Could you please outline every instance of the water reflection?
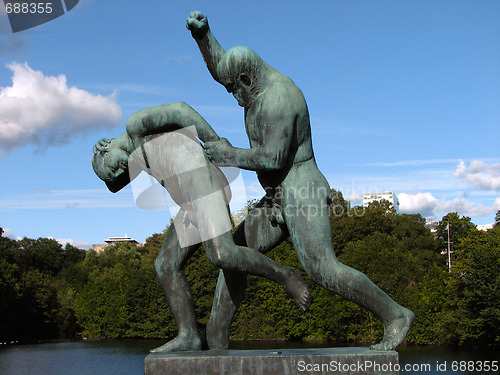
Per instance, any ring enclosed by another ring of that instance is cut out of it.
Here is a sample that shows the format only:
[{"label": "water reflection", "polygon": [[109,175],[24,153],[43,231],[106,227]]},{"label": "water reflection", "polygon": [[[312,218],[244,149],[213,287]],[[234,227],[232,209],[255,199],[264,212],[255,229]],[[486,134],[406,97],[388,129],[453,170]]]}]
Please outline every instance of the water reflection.
[{"label": "water reflection", "polygon": [[151,341],[147,340],[107,340],[103,341],[78,341],[56,342],[26,345],[17,345],[0,350],[0,374],[6,375],[49,374],[55,375],[78,374],[86,375],[97,374],[143,374],[143,358],[148,354]]}]

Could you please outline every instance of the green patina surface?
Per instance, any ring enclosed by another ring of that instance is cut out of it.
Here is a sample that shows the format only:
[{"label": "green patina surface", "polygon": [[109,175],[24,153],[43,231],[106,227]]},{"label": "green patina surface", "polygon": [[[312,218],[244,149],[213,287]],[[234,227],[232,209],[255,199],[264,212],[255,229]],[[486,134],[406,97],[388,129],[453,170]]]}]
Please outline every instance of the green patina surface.
[{"label": "green patina surface", "polygon": [[[250,149],[234,148],[227,139],[219,138],[210,126],[190,107],[184,103],[175,103],[143,110],[131,116],[127,122],[127,132],[113,141],[102,140],[95,146],[94,169],[113,192],[128,184],[134,176],[127,172],[127,156],[150,141],[153,135],[176,130],[194,125],[199,137],[204,143],[204,153],[208,165],[228,165],[256,172],[266,194],[232,235],[231,231],[203,240],[209,259],[221,269],[211,314],[206,330],[206,341],[210,349],[224,349],[228,347],[229,328],[244,294],[247,274],[261,276],[280,283],[295,300],[301,309],[306,310],[311,303],[310,294],[304,281],[296,269],[281,266],[263,255],[290,237],[301,264],[311,279],[326,289],[356,303],[374,313],[384,324],[385,331],[383,341],[372,349],[392,350],[403,342],[414,317],[413,313],[399,305],[361,273],[339,262],[333,249],[329,213],[329,206],[332,198],[329,184],[316,165],[312,146],[310,122],[306,101],[301,91],[292,80],[267,64],[251,49],[240,46],[224,50],[210,30],[206,15],[193,11],[187,20],[187,26],[198,45],[211,75],[231,93],[244,110],[246,131],[250,142]],[[202,339],[196,327],[192,297],[183,269],[186,260],[199,245],[180,246],[178,236],[179,228],[177,223],[168,233],[155,264],[159,279],[179,329],[178,336],[153,352],[161,353],[184,350],[196,350],[202,348]],[[226,205],[213,201],[193,208],[192,215],[199,225],[214,226],[217,220],[206,220],[214,210],[218,218],[228,217]],[[182,185],[187,198],[200,197],[208,192],[197,191],[204,182],[197,174],[189,184]],[[214,182],[212,169],[208,166],[208,183],[214,193],[222,188]],[[182,155],[188,164],[189,155]],[[154,178],[163,181],[161,175]]]}]

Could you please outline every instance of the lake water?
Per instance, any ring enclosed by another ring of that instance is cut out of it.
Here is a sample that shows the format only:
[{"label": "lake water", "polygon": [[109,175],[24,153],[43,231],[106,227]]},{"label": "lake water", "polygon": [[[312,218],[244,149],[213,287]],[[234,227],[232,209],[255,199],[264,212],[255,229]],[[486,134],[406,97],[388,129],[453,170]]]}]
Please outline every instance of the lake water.
[{"label": "lake water", "polygon": [[[135,340],[70,341],[4,346],[0,345],[0,375],[94,375],[99,374],[114,375],[133,375],[143,374],[144,358],[149,354],[149,350],[163,344],[164,340],[148,340],[139,339]],[[452,369],[452,365],[470,366],[472,362],[477,370],[478,364],[486,365],[488,361],[496,361],[500,367],[500,352],[491,350],[487,351],[466,350],[454,348],[418,346],[405,346],[398,349],[400,354],[401,374],[415,375],[420,374],[452,374],[456,375],[469,374],[500,374],[500,371],[464,371]],[[333,344],[270,342],[232,342],[231,349],[265,349],[288,348],[327,347]],[[408,371],[403,370],[408,366]]]}]

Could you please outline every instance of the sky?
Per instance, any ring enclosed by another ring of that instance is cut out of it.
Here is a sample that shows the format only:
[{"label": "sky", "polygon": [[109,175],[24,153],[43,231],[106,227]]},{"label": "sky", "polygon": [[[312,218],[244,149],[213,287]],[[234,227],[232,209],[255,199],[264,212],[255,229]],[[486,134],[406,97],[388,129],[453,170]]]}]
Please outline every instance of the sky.
[{"label": "sky", "polygon": [[[92,149],[97,140],[123,134],[127,117],[140,109],[183,100],[199,112],[217,132],[237,147],[248,148],[242,109],[224,87],[213,80],[185,23],[190,11],[198,10],[206,13],[212,31],[225,50],[236,45],[250,46],[269,64],[294,80],[305,96],[309,108],[316,161],[332,187],[343,192],[353,205],[360,204],[363,192],[393,191],[398,195],[401,213],[419,213],[436,221],[451,211],[469,217],[477,226],[492,223],[500,205],[500,2],[492,0],[474,1],[359,0],[347,1],[204,1],[154,0],[146,1],[80,0],[77,6],[63,16],[36,27],[13,34],[4,9],[0,10],[0,226],[10,238],[50,237],[85,249],[112,236],[126,235],[140,241],[165,229],[176,209],[144,210],[134,202],[139,187],[130,186],[113,195],[91,169]],[[239,210],[247,200],[262,195],[254,172],[243,171],[234,181],[232,210]]]}]

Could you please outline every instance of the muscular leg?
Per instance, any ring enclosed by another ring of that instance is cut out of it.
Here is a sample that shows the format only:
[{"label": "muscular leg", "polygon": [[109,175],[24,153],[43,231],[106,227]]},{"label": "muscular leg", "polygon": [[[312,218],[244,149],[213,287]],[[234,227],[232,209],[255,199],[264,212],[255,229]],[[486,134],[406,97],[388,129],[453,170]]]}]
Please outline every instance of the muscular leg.
[{"label": "muscular leg", "polygon": [[227,349],[229,344],[229,333],[231,324],[238,308],[243,299],[246,287],[246,274],[225,270],[220,270],[209,320],[206,327],[206,338],[209,349]]},{"label": "muscular leg", "polygon": [[392,350],[403,342],[414,318],[414,313],[398,304],[373,283],[366,275],[339,262],[336,257],[333,249],[330,224],[326,197],[318,197],[313,193],[306,199],[289,198],[284,207],[285,218],[294,247],[301,263],[311,279],[325,288],[341,296],[358,304],[372,312],[384,322],[384,337],[381,343],[373,346],[372,349]]},{"label": "muscular leg", "polygon": [[[223,349],[228,347],[229,339],[229,330],[233,319],[239,305],[243,299],[246,286],[246,274],[236,271],[226,269],[220,271],[210,317],[207,327],[207,339],[210,349]],[[288,235],[284,226],[272,225],[269,220],[270,212],[270,207],[264,206],[264,201],[261,201],[237,229],[234,235],[234,240],[236,245],[249,247],[264,253],[272,249],[285,239]],[[311,302],[310,293],[302,294],[302,309],[308,308]]]},{"label": "muscular leg", "polygon": [[227,232],[219,237],[204,242],[205,250],[210,261],[216,266],[225,270],[244,273],[262,277],[276,282],[283,286],[288,293],[293,297],[297,305],[304,311],[309,307],[310,294],[306,284],[301,275],[298,269],[291,267],[286,267],[272,260],[251,247],[235,246],[231,232]]},{"label": "muscular leg", "polygon": [[168,231],[159,253],[155,261],[155,269],[163,291],[178,327],[178,334],[174,339],[155,349],[151,350],[152,353],[161,353],[177,351],[196,350],[201,350],[201,339],[197,328],[193,300],[189,284],[183,269],[186,261],[190,256],[199,246],[199,244],[183,248],[180,247],[176,231],[173,224]]}]

